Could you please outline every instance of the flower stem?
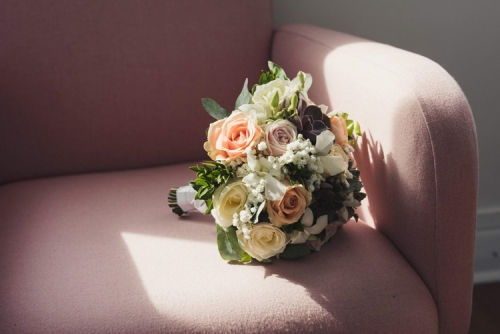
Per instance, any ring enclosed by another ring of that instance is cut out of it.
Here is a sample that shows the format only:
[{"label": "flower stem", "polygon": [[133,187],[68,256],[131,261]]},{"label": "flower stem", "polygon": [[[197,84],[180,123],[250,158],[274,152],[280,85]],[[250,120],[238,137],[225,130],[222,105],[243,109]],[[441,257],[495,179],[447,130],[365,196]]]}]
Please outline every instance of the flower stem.
[{"label": "flower stem", "polygon": [[179,216],[181,216],[187,213],[182,210],[177,203],[177,192],[178,188],[171,188],[168,198],[168,204],[172,211],[173,212]]}]

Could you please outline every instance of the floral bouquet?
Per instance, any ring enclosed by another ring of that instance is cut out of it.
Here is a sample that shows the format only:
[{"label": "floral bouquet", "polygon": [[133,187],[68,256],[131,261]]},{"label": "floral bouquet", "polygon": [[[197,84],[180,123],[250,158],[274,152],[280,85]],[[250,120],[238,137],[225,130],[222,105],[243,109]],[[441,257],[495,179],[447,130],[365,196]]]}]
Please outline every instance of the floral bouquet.
[{"label": "floral bouquet", "polygon": [[345,112],[328,112],[328,106],[314,104],[308,97],[307,93],[312,83],[312,75],[301,72],[292,80],[288,79],[283,69],[269,61],[269,71],[262,71],[259,82],[249,91],[247,79],[237,100],[234,111],[230,112],[211,99],[202,99],[202,103],[207,112],[217,120],[209,125],[204,148],[211,159],[191,168],[197,177],[189,186],[171,189],[168,204],[176,214],[181,215],[195,209],[214,216],[217,230],[217,242],[221,258],[229,261],[250,262],[254,259],[268,263],[273,256],[280,258],[296,258],[316,251],[335,234],[336,230],[352,218],[358,219],[355,209],[365,197],[353,155],[356,137],[361,132],[358,123],[349,119]]}]

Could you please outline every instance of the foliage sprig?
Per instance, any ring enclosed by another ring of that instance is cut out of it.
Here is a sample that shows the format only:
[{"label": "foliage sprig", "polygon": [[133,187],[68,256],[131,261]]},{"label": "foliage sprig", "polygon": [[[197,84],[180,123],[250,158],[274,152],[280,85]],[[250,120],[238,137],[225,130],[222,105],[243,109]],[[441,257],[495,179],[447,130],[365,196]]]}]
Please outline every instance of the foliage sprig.
[{"label": "foliage sprig", "polygon": [[226,183],[231,179],[235,177],[234,173],[223,164],[215,161],[203,161],[200,166],[194,166],[189,168],[197,173],[197,177],[195,180],[190,182],[192,188],[197,191],[195,198],[196,199],[204,200],[207,206],[205,214],[209,214],[213,207],[212,197],[216,189],[220,186]]}]

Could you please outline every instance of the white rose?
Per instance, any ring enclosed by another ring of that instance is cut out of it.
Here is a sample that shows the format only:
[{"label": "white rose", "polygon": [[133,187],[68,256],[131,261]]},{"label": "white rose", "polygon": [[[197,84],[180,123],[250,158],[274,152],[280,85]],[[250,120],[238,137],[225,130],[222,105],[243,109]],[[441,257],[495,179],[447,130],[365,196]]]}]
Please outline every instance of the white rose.
[{"label": "white rose", "polygon": [[343,149],[337,144],[333,145],[329,155],[317,157],[322,166],[323,170],[321,174],[324,178],[327,178],[338,174],[344,172],[348,171],[348,162],[349,160]]},{"label": "white rose", "polygon": [[248,190],[244,182],[240,179],[236,179],[236,180],[221,186],[216,190],[213,196],[213,208],[211,212],[212,215],[215,219],[217,224],[223,227],[228,227],[232,225],[233,219],[233,215],[240,212],[245,206],[248,196]]},{"label": "white rose", "polygon": [[288,241],[286,235],[283,231],[269,223],[259,223],[252,226],[249,235],[249,239],[245,238],[243,231],[239,230],[236,231],[240,247],[251,256],[259,261],[262,261],[283,252],[286,247]]},{"label": "white rose", "polygon": [[323,170],[321,174],[321,176],[325,178],[325,179],[330,177],[341,173],[346,170],[347,165],[343,159],[339,156],[327,155],[329,156],[324,156],[318,157],[318,159],[322,166]]},{"label": "white rose", "polygon": [[243,104],[245,105],[241,105],[238,109],[245,114],[250,117],[254,117],[256,118],[259,125],[260,125],[264,124],[267,119],[272,116],[270,110],[269,111],[263,106],[259,104]]},{"label": "white rose", "polygon": [[314,219],[312,211],[310,208],[307,208],[303,216],[300,221],[304,228],[304,231],[300,231],[294,230],[290,236],[291,242],[292,244],[296,244],[305,243],[310,235],[316,235],[320,233],[327,227],[328,223],[328,216],[326,215],[321,216],[316,220],[316,224],[312,225]]},{"label": "white rose", "polygon": [[331,153],[329,154],[336,156],[341,156],[346,163],[350,162],[349,161],[349,158],[342,147],[338,144],[334,144],[331,149]]},{"label": "white rose", "polygon": [[271,110],[270,104],[276,92],[278,92],[279,96],[279,101],[278,108],[286,107],[285,101],[289,102],[292,97],[297,91],[297,86],[293,84],[288,80],[281,79],[277,79],[263,85],[257,86],[252,99],[253,103],[263,105],[268,112]]}]

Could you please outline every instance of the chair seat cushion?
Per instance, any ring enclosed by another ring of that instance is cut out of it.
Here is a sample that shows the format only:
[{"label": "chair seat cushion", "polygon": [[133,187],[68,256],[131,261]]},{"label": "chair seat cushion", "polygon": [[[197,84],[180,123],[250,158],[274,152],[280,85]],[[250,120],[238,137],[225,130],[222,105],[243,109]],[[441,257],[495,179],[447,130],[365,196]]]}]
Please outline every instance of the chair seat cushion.
[{"label": "chair seat cushion", "polygon": [[182,219],[171,213],[167,205],[169,187],[185,185],[195,175],[188,169],[189,163],[152,169],[71,176],[14,183],[0,188],[0,332],[181,332],[251,332],[428,333],[437,332],[437,313],[434,301],[424,283],[392,244],[381,234],[364,223],[349,222],[318,252],[297,260],[275,260],[270,264],[233,265],[220,259],[217,248],[215,226],[212,217],[194,213]]}]

